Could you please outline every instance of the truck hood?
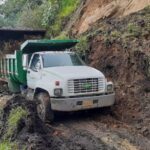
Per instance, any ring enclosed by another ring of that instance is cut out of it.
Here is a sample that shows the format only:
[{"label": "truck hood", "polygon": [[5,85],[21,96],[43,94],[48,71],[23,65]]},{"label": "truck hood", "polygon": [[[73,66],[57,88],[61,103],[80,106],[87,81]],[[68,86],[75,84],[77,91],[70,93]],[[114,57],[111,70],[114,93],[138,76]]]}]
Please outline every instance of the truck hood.
[{"label": "truck hood", "polygon": [[103,77],[105,76],[99,71],[91,67],[85,66],[66,66],[62,67],[56,67],[44,68],[43,71],[47,73],[57,77],[58,79],[58,77],[62,79],[72,79],[87,78]]}]

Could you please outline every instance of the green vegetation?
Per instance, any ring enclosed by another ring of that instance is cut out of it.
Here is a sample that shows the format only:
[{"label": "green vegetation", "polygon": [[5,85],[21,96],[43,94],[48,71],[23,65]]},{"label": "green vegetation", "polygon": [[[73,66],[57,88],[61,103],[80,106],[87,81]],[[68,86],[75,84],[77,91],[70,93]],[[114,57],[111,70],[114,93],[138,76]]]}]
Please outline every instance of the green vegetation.
[{"label": "green vegetation", "polygon": [[68,32],[61,32],[60,35],[54,38],[56,40],[65,40],[70,39],[68,34],[66,33]]},{"label": "green vegetation", "polygon": [[129,23],[127,27],[128,35],[129,36],[130,36],[133,37],[131,36],[135,37],[139,37],[141,34],[141,29],[138,25],[133,23]]},{"label": "green vegetation", "polygon": [[7,0],[5,4],[1,5],[0,6],[0,16],[0,27],[7,26],[29,28],[37,29],[38,28],[43,28],[47,29],[49,34],[54,37],[58,35],[62,31],[66,21],[68,20],[67,18],[74,12],[78,5],[80,1],[81,0],[62,0],[64,1],[56,0],[37,0],[33,1],[29,0]]},{"label": "green vegetation", "polygon": [[6,137],[11,137],[13,134],[16,129],[17,131],[18,124],[21,119],[27,116],[27,111],[25,110],[21,107],[18,107],[12,110],[11,111],[8,119],[7,126],[7,130]]},{"label": "green vegetation", "polygon": [[59,15],[60,18],[63,18],[69,16],[72,12],[73,14],[73,12],[76,8],[79,2],[79,0],[65,0],[61,1],[60,5],[61,7]]},{"label": "green vegetation", "polygon": [[111,36],[115,38],[119,38],[121,35],[122,34],[118,31],[112,31],[111,34]]},{"label": "green vegetation", "polygon": [[79,39],[80,42],[76,45],[76,49],[79,54],[85,55],[88,49],[89,49],[88,38],[87,36],[81,36]]},{"label": "green vegetation", "polygon": [[6,132],[3,136],[3,138],[1,140],[3,139],[3,141],[1,141],[0,146],[0,150],[18,150],[18,146],[16,142],[12,142],[12,140],[13,134],[14,136],[16,131],[17,133],[18,125],[21,119],[26,117],[28,113],[27,113],[26,109],[25,111],[22,107],[18,107],[10,111],[10,113],[7,119],[7,123],[5,128]]},{"label": "green vegetation", "polygon": [[16,143],[7,142],[3,142],[1,143],[0,144],[0,150],[18,150],[18,147]]},{"label": "green vegetation", "polygon": [[24,8],[24,9],[20,15],[16,23],[16,26],[24,28],[24,27],[27,28],[31,28],[35,29],[39,28],[43,28],[42,23],[42,19],[41,19],[43,16],[43,9],[45,9],[41,6],[37,7],[37,6],[33,9],[29,7]]},{"label": "green vegetation", "polygon": [[[74,12],[77,7],[79,3],[79,0],[65,0],[61,1],[57,0],[53,0],[49,5],[48,9],[47,7],[47,12],[46,11],[43,19],[43,22],[47,29],[48,29],[49,33],[55,37],[56,35],[60,35],[58,34],[63,30],[63,26],[67,20],[68,17]],[[47,13],[48,11],[50,13]]]}]

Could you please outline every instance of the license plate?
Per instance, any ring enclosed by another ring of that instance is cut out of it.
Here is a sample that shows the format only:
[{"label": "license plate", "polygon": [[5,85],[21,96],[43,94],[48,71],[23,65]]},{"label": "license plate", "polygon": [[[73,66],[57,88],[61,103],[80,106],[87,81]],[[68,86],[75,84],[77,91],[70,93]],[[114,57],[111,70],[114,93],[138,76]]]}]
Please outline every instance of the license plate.
[{"label": "license plate", "polygon": [[85,100],[87,101],[83,101],[83,107],[92,107],[93,105],[93,101],[91,100]]}]

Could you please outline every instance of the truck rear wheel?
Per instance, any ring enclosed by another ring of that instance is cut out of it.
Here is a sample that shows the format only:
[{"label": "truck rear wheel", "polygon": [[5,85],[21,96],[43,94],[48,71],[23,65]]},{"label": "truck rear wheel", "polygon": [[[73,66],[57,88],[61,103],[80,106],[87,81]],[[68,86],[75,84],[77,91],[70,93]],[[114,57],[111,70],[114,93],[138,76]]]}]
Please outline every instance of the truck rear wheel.
[{"label": "truck rear wheel", "polygon": [[42,92],[38,94],[37,97],[38,102],[37,107],[37,112],[40,119],[44,122],[52,122],[54,118],[54,113],[51,108],[50,99],[49,95],[45,92]]}]

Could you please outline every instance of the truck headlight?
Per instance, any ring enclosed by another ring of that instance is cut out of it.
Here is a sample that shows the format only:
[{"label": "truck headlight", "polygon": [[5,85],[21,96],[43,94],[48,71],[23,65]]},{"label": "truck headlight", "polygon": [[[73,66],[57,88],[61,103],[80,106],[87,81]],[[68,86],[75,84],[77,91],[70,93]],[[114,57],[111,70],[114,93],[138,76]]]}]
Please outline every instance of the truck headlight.
[{"label": "truck headlight", "polygon": [[55,89],[54,90],[54,95],[58,97],[62,96],[63,92],[63,89],[59,88]]},{"label": "truck headlight", "polygon": [[111,84],[107,85],[107,92],[113,92],[113,86],[114,85]]}]

